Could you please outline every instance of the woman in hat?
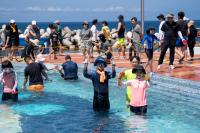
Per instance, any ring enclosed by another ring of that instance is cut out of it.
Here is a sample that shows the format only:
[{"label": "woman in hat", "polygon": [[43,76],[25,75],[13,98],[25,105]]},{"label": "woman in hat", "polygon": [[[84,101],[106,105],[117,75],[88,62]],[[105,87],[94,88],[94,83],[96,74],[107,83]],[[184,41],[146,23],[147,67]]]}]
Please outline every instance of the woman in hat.
[{"label": "woman in hat", "polygon": [[81,48],[83,53],[84,59],[83,59],[84,61],[87,57],[88,61],[90,61],[90,59],[92,55],[91,56],[92,47],[93,47],[91,39],[92,39],[92,33],[90,29],[89,30],[89,25],[87,21],[84,21],[82,25],[83,27],[80,33],[81,43]]},{"label": "woman in hat", "polygon": [[188,45],[190,53],[191,59],[191,61],[193,61],[194,53],[194,47],[196,43],[195,37],[196,39],[197,35],[197,31],[194,25],[194,21],[192,20],[191,19],[188,23]]},{"label": "woman in hat", "polygon": [[145,77],[146,72],[143,66],[141,65],[137,65],[132,71],[132,73],[136,73],[136,79],[130,80],[129,80],[123,83],[127,86],[129,86],[131,87],[131,91],[132,95],[131,93],[130,107],[130,111],[131,111],[136,114],[139,115],[144,115],[147,111],[147,102],[146,91],[149,86],[150,86],[149,82],[144,79]]},{"label": "woman in hat", "polygon": [[109,79],[114,78],[115,78],[116,74],[115,67],[114,63],[112,66],[112,73],[105,71],[104,68],[105,67],[107,66],[106,62],[104,58],[99,56],[96,60],[95,59],[94,65],[97,66],[95,72],[91,73],[88,72],[88,64],[86,61],[85,64],[83,73],[84,77],[85,77],[92,80],[93,85],[94,89],[93,106],[93,110],[96,111],[108,111],[110,109],[109,94],[109,90],[108,83]]}]

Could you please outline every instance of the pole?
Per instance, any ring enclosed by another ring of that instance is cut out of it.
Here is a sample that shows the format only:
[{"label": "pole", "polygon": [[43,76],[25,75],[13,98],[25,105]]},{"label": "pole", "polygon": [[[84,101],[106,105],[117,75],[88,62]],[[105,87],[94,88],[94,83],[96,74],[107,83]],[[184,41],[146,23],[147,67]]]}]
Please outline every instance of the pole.
[{"label": "pole", "polygon": [[[141,32],[143,36],[144,33],[144,0],[141,0]],[[140,59],[141,57],[141,48],[139,46],[139,52],[138,55]]]},{"label": "pole", "polygon": [[142,34],[144,34],[144,0],[141,0],[141,26]]}]

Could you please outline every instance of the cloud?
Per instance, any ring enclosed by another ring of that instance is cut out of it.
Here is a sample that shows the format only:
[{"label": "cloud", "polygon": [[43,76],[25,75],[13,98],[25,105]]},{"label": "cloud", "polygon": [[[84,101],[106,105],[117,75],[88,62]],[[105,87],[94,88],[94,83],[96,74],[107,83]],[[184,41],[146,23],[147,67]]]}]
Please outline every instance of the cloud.
[{"label": "cloud", "polygon": [[25,10],[39,12],[43,11],[46,12],[125,12],[125,8],[121,6],[112,7],[102,8],[95,8],[91,9],[85,8],[86,9],[82,8],[81,9],[79,8],[63,7],[56,7],[52,6],[48,7],[43,7],[43,8],[39,6],[30,6],[26,8],[25,9]]},{"label": "cloud", "polygon": [[40,8],[42,7],[36,6],[32,6],[34,7],[30,6],[28,7],[24,10],[33,11],[45,11],[45,9]]},{"label": "cloud", "polygon": [[39,12],[43,11],[46,12],[78,12],[82,10],[80,8],[76,8],[64,7],[66,8],[56,7],[51,6],[49,7],[44,7],[44,8],[37,6],[32,6],[34,7],[30,6],[28,7],[24,10]]},{"label": "cloud", "polygon": [[117,6],[115,7],[101,8],[95,8],[91,10],[94,12],[124,12],[125,10],[125,8],[120,6]]},{"label": "cloud", "polygon": [[3,12],[7,11],[5,12],[14,11],[17,9],[13,8],[4,8],[0,7],[0,11]]}]

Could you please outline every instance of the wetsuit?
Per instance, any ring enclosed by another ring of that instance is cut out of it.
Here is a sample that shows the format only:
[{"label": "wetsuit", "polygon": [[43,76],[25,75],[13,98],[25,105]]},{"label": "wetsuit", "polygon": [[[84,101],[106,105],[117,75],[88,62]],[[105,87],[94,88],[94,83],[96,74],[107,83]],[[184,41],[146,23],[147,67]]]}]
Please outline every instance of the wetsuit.
[{"label": "wetsuit", "polygon": [[114,78],[116,75],[116,71],[114,71],[111,73],[110,73],[106,71],[105,72],[106,79],[105,79],[104,83],[100,83],[100,76],[96,71],[93,73],[88,73],[87,67],[86,69],[85,67],[83,72],[84,76],[85,77],[91,79],[93,84],[94,89],[93,104],[93,110],[98,111],[106,111],[110,109],[109,95],[109,91],[108,88],[109,90],[108,83],[109,79]]}]

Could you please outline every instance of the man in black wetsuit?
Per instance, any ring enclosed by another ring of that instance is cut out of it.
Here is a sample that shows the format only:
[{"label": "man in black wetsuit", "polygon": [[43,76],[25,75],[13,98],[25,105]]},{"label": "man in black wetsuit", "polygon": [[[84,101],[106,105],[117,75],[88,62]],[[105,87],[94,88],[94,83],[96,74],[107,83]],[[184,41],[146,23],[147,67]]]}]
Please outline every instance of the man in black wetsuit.
[{"label": "man in black wetsuit", "polygon": [[85,77],[92,80],[93,85],[94,89],[93,104],[93,110],[96,111],[108,111],[110,109],[109,94],[109,90],[108,83],[109,79],[114,78],[116,76],[115,65],[112,65],[112,73],[105,71],[104,68],[107,65],[105,59],[99,56],[96,60],[94,64],[98,68],[93,73],[89,73],[88,70],[88,65],[86,62],[85,64],[83,73]]}]

